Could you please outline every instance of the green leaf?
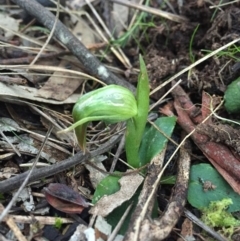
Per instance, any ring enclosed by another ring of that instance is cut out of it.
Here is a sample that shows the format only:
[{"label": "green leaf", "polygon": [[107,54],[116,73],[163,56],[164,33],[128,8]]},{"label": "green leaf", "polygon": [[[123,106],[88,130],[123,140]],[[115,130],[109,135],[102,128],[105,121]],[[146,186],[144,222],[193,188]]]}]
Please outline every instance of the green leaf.
[{"label": "green leaf", "polygon": [[224,104],[226,109],[229,113],[235,113],[240,112],[240,78],[238,78],[238,79],[234,81],[229,85],[228,86],[226,91],[225,92],[224,98],[225,102]]},{"label": "green leaf", "polygon": [[170,185],[174,185],[176,182],[176,176],[164,176],[161,178],[161,182],[160,180],[161,185],[168,185],[166,184]]},{"label": "green leaf", "polygon": [[[142,188],[141,184],[135,193],[129,200],[125,202],[110,213],[106,218],[107,222],[113,226],[113,228],[115,228],[125,211],[129,206],[131,203],[132,205],[131,209],[129,212],[119,232],[119,233],[124,235],[126,231],[129,224],[132,213],[133,213],[138,201],[138,198],[140,194]],[[108,176],[102,180],[98,185],[96,189],[93,197],[92,202],[94,204],[102,197],[106,195],[110,195],[120,190],[120,186],[118,182],[121,177],[112,176]],[[157,208],[158,206],[156,201],[154,208],[153,207],[152,217],[157,217],[158,213],[158,209]],[[118,173],[120,172],[116,172],[114,173]]]},{"label": "green leaf", "polygon": [[141,70],[138,80],[137,90],[137,94],[136,96],[138,112],[136,116],[134,117],[138,136],[139,140],[139,144],[138,148],[139,148],[141,141],[141,140],[147,121],[149,106],[149,95],[150,91],[149,84],[149,80],[147,72],[147,69],[143,59],[141,55],[140,55],[139,59],[140,63],[140,72]]},{"label": "green leaf", "polygon": [[[121,177],[121,176],[108,176],[102,180],[98,185],[95,191],[92,199],[92,203],[95,204],[102,196],[106,195],[110,195],[120,190],[120,184],[118,182]],[[117,173],[119,172],[115,172],[113,173]]]},{"label": "green leaf", "polygon": [[139,160],[139,156],[138,154],[142,138],[144,131],[146,125],[149,107],[149,91],[150,93],[149,85],[149,81],[146,66],[143,59],[141,55],[140,55],[139,59],[140,63],[140,73],[138,78],[137,93],[136,98],[138,111],[136,116],[135,116],[131,119],[127,121],[127,127],[125,147],[126,150],[127,160],[130,165],[136,168],[141,167]]},{"label": "green leaf", "polygon": [[[136,206],[142,185],[141,185],[131,199],[125,202],[110,213],[106,218],[107,222],[113,226],[113,228],[117,225],[123,214],[130,204],[132,203],[133,205],[124,223],[119,232],[120,233],[124,235],[126,231],[129,224],[130,218]],[[96,189],[93,197],[92,202],[94,204],[102,197],[106,195],[110,195],[120,190],[120,186],[118,182],[121,177],[120,175],[119,177],[113,176],[108,176],[102,180],[98,185]]]},{"label": "green leaf", "polygon": [[[132,205],[131,209],[129,212],[119,232],[119,234],[125,235],[126,232],[130,222],[131,217],[137,205],[138,200],[142,187],[142,185],[141,185],[136,192],[132,198],[124,203],[109,214],[107,218],[107,222],[113,226],[113,228],[115,228],[125,211],[129,206],[131,203]],[[153,209],[152,214],[152,218],[154,218],[158,217],[158,204],[156,199]]]},{"label": "green leaf", "polygon": [[119,234],[125,235],[124,234],[126,233],[127,229],[128,228],[132,213],[133,213],[138,201],[138,198],[140,194],[141,188],[142,190],[142,185],[141,185],[131,199],[125,202],[120,206],[114,210],[108,215],[106,219],[109,224],[111,224],[114,229],[119,222],[122,216],[128,207],[132,204],[131,210],[129,212],[119,232]]},{"label": "green leaf", "polygon": [[[225,198],[229,198],[232,200],[233,204],[230,205],[227,211],[230,212],[235,212],[240,210],[240,195],[234,192],[230,186],[214,168],[209,164],[198,164],[191,167],[189,187],[188,196],[188,201],[192,206],[197,208],[201,210],[204,208],[208,207],[211,201],[219,201]],[[210,181],[217,188],[213,189],[209,189],[204,191],[203,182]]]},{"label": "green leaf", "polygon": [[171,135],[176,123],[176,117],[163,117],[159,118],[154,122],[157,127],[166,135],[161,134],[154,126],[149,127],[151,128],[146,128],[146,130],[143,136],[142,141],[139,152],[140,160],[140,166],[142,166],[150,162],[154,156],[155,156],[162,151],[166,144],[168,140],[165,136],[166,136],[171,137]]}]

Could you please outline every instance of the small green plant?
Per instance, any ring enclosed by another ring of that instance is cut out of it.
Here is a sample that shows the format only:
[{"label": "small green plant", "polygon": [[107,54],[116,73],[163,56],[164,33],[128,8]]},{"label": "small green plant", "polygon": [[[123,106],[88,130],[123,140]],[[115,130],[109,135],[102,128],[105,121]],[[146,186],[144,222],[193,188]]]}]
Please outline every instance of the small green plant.
[{"label": "small green plant", "polygon": [[212,15],[210,22],[214,22],[213,21],[217,13],[217,11],[219,11],[221,5],[223,1],[224,0],[220,0],[220,1],[216,8],[215,9],[213,14]]},{"label": "small green plant", "polygon": [[[156,26],[153,21],[153,19],[150,21],[146,22],[147,13],[143,12],[141,12],[138,16],[137,14],[136,20],[126,32],[120,37],[116,40],[112,41],[112,44],[115,45],[120,45],[121,47],[125,47],[129,41],[129,39],[133,39],[138,47],[143,53],[145,52],[141,45],[139,41],[139,37],[137,37],[138,35],[139,29],[141,29],[142,33],[146,38],[146,39],[149,43],[150,40],[146,32],[149,27],[154,27]],[[149,0],[147,0],[145,4],[147,7],[149,4]]]},{"label": "small green plant", "polygon": [[152,21],[145,23],[142,22],[144,18],[144,14],[146,13],[142,13],[138,18],[135,24],[124,34],[119,38],[116,40],[112,41],[112,44],[115,45],[120,45],[121,47],[125,47],[129,41],[130,38],[132,38],[136,43],[139,49],[143,50],[143,49],[139,41],[139,38],[136,37],[136,33],[140,27],[142,31],[142,33],[146,38],[149,43],[150,40],[147,34],[146,33],[147,29],[151,28],[149,27],[153,27],[157,26]]},{"label": "small green plant", "polygon": [[74,129],[80,146],[84,152],[86,149],[86,132],[87,126],[90,121],[104,121],[110,123],[116,123],[122,121],[127,121],[126,136],[126,143],[125,147],[127,156],[127,160],[130,165],[134,167],[139,167],[139,163],[138,151],[140,146],[143,133],[146,125],[149,106],[149,83],[146,66],[141,56],[140,57],[140,68],[141,72],[139,76],[136,98],[131,91],[123,87],[115,85],[110,85],[93,91],[80,97],[76,104],[74,106],[72,114],[74,121],[73,125],[63,131],[64,132],[69,131]]},{"label": "small green plant", "polygon": [[138,108],[137,114],[132,119],[128,120],[127,125],[126,139],[125,150],[126,148],[127,162],[134,167],[140,167],[139,150],[147,120],[149,105],[149,91],[150,93],[149,85],[149,81],[145,64],[141,56],[140,59],[140,72],[138,80],[137,92],[136,96],[137,110]]},{"label": "small green plant", "polygon": [[[235,45],[231,45],[231,46],[226,49],[228,50],[223,50],[218,52],[216,55],[217,58],[223,57],[227,57],[232,59],[236,61],[240,61],[239,55],[240,51],[240,46]],[[211,50],[202,50],[202,52],[204,52],[208,54],[212,52]]]},{"label": "small green plant", "polygon": [[195,38],[196,32],[197,32],[200,25],[198,24],[194,30],[192,35],[191,36],[191,37],[189,45],[189,56],[192,63],[196,62],[195,61],[195,57],[192,50],[194,38]]},{"label": "small green plant", "polygon": [[[140,55],[140,72],[138,80],[137,90],[135,97],[128,89],[114,85],[107,86],[91,92],[79,98],[73,109],[73,113],[74,124],[63,131],[65,132],[75,129],[75,133],[77,137],[79,144],[83,151],[86,150],[86,131],[88,122],[93,121],[103,121],[111,123],[115,123],[121,121],[126,121],[126,137],[125,146],[127,161],[131,166],[136,168],[144,166],[148,163],[159,153],[163,150],[167,143],[168,139],[172,133],[176,123],[176,117],[163,117],[159,118],[154,122],[154,126],[150,125],[146,126],[149,107],[149,83],[146,66]],[[111,174],[105,178],[97,185],[92,202],[95,203],[104,196],[113,194],[121,189],[118,182],[121,177],[121,173],[117,172],[117,177]],[[135,194],[127,201],[115,209],[106,218],[114,227],[119,221],[124,211],[131,203],[133,204],[132,211],[137,202],[141,187],[139,187]],[[121,232],[125,231],[130,219],[130,212],[128,217],[124,223]],[[172,178],[166,182],[175,182]]]},{"label": "small green plant", "polygon": [[[168,140],[167,136],[171,136],[176,123],[176,117],[160,117],[154,122],[154,126],[150,125],[146,125],[139,150],[140,167],[148,163],[158,154],[163,150],[166,145]],[[114,211],[110,213],[107,217],[108,222],[114,227],[118,224],[122,214],[127,209],[130,204],[133,204],[132,210],[131,210],[122,227],[120,233],[124,234],[129,223],[131,214],[135,207],[142,187],[139,187],[134,196],[129,200],[125,202],[119,207],[117,207]],[[121,177],[109,175],[101,181],[98,185],[96,189],[92,201],[94,205],[99,199],[105,196],[109,196],[115,193],[120,190],[120,186],[119,182]],[[167,177],[161,180],[161,184],[175,184],[175,177]],[[152,214],[157,215],[156,209]],[[118,171],[116,174],[120,174]],[[161,132],[158,131],[160,128]]]},{"label": "small green plant", "polygon": [[134,96],[131,91],[123,87],[115,85],[110,85],[90,92],[80,97],[76,104],[74,106],[72,113],[74,121],[74,124],[66,130],[71,130],[75,128],[75,133],[77,137],[80,147],[84,152],[86,148],[86,134],[87,124],[91,121],[97,121],[101,120],[110,123],[114,123],[127,120],[137,115],[137,104]]},{"label": "small green plant", "polygon": [[63,223],[61,218],[57,217],[55,219],[54,227],[58,229],[61,229]]}]

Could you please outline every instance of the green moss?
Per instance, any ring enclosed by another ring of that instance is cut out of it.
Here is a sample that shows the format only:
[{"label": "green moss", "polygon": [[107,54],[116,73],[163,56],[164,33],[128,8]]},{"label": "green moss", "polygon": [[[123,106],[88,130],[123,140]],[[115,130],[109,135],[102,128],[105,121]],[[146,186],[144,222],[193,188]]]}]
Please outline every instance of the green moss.
[{"label": "green moss", "polygon": [[60,229],[61,229],[63,223],[61,218],[57,217],[55,219],[55,225],[54,223],[55,228]]},{"label": "green moss", "polygon": [[221,228],[225,235],[231,236],[233,233],[235,225],[236,226],[240,224],[240,221],[234,218],[230,212],[229,214],[226,210],[231,203],[232,205],[232,201],[229,197],[220,201],[211,201],[209,207],[203,209],[202,221],[207,225],[211,227],[216,227]]}]

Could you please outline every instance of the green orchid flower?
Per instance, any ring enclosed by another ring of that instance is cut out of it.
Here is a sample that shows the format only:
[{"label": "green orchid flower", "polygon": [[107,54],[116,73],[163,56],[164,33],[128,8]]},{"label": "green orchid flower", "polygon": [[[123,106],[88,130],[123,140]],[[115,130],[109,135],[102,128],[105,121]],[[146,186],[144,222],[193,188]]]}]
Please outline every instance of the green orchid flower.
[{"label": "green orchid flower", "polygon": [[74,106],[72,113],[74,121],[73,125],[64,131],[69,131],[74,129],[80,146],[83,151],[85,151],[86,145],[86,131],[88,122],[93,121],[105,121],[109,123],[115,123],[128,120],[137,114],[137,105],[136,100],[132,92],[125,88],[117,85],[109,85],[96,90],[90,92],[80,97],[76,104]]},{"label": "green orchid flower", "polygon": [[140,57],[140,72],[136,98],[131,91],[121,86],[113,85],[106,86],[88,93],[80,97],[76,104],[74,106],[72,114],[74,121],[73,125],[63,131],[66,132],[74,129],[80,146],[84,152],[86,149],[86,132],[88,123],[92,121],[104,121],[110,123],[115,123],[123,121],[127,121],[126,139],[126,143],[125,147],[127,156],[128,163],[134,167],[139,167],[139,163],[138,151],[140,146],[141,140],[147,119],[149,104],[149,84],[146,67],[141,56]]}]

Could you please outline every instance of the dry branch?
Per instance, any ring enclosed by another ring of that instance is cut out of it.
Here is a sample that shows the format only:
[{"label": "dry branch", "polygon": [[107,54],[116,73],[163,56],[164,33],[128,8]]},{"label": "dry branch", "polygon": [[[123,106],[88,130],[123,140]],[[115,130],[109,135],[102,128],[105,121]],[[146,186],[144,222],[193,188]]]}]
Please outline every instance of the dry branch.
[{"label": "dry branch", "polygon": [[[240,158],[236,155],[234,155],[228,147],[220,143],[211,140],[207,135],[201,134],[195,131],[191,136],[195,143],[203,153],[233,189],[235,192],[240,193],[240,189],[239,185],[240,179],[239,180],[240,172],[240,166],[239,168]],[[197,124],[201,123],[206,115],[204,112],[205,109],[211,110],[211,104],[210,100],[201,110],[196,112],[196,108],[187,95],[179,85],[172,92],[175,98],[174,102],[174,106],[178,115],[178,122],[184,130],[188,133],[192,132],[197,128]],[[204,100],[208,96],[203,95],[203,103],[207,103]],[[207,123],[209,123],[209,119]]]},{"label": "dry branch", "polygon": [[[139,198],[138,204],[135,210],[131,220],[131,224],[125,237],[124,241],[136,241],[138,240],[145,241],[162,240],[168,236],[180,217],[183,211],[186,200],[190,165],[190,156],[184,148],[180,149],[180,154],[178,166],[178,175],[176,185],[170,201],[168,206],[164,214],[160,218],[153,220],[146,218],[151,216],[154,200],[152,193],[153,191],[155,193],[159,184],[159,178],[158,178],[161,173],[164,156],[164,152],[152,160],[151,164],[148,171],[148,175],[145,180],[143,189]],[[152,196],[150,203],[148,200]]]},{"label": "dry branch", "polygon": [[[35,169],[32,174],[28,182],[32,182],[52,175],[59,173],[72,167],[75,165],[83,163],[87,160],[91,158],[101,154],[111,149],[120,139],[121,135],[116,135],[118,136],[113,136],[110,140],[101,146],[96,150],[90,153],[83,154],[82,152],[79,152],[75,155],[74,156],[60,162],[49,167],[44,167],[39,169]],[[18,188],[19,187],[26,177],[29,171],[28,171],[14,177],[0,182],[0,192],[8,192]]]},{"label": "dry branch", "polygon": [[[70,50],[79,60],[87,71],[92,75],[97,77],[107,84],[114,84],[123,86],[128,88],[134,92],[135,88],[130,83],[125,80],[121,79],[108,70],[92,53],[88,51],[86,47],[70,32],[66,26],[59,21],[57,21],[56,27],[54,32],[54,36]],[[12,1],[21,7],[34,17],[47,28],[50,30],[53,28],[55,17],[52,13],[34,0],[14,0]]]}]

